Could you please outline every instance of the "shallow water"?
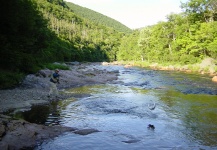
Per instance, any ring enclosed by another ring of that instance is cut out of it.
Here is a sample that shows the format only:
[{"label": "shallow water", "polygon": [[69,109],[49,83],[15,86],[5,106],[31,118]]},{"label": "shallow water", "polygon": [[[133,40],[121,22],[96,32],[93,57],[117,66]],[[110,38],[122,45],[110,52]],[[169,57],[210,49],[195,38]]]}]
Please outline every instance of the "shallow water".
[{"label": "shallow water", "polygon": [[[91,94],[91,97],[81,98],[74,98],[54,103],[49,106],[39,106],[35,107],[30,111],[18,114],[26,120],[32,118],[31,122],[43,123],[47,125],[54,125],[58,124],[73,127],[80,129],[93,128],[102,131],[83,136],[72,133],[67,133],[49,141],[45,141],[35,149],[52,150],[67,149],[72,150],[85,149],[102,150],[113,149],[117,150],[128,149],[132,150],[145,149],[172,149],[189,149],[193,150],[202,149],[217,149],[217,84],[211,82],[211,78],[193,74],[184,74],[179,72],[165,71],[155,71],[142,68],[124,68],[121,66],[93,66],[102,69],[105,67],[110,70],[120,70],[120,75],[118,81],[113,84],[87,86],[78,88],[74,88],[66,91],[72,93],[78,93]],[[156,109],[150,110],[148,105],[156,102]],[[155,129],[147,128],[149,124],[154,125]]]}]

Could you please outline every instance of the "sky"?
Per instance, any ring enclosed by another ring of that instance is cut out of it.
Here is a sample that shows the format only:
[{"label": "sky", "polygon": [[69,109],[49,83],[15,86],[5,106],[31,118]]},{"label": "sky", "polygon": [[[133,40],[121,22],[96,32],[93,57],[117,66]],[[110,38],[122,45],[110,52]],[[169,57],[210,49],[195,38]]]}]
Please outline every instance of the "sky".
[{"label": "sky", "polygon": [[166,21],[166,16],[172,13],[181,13],[182,11],[180,7],[181,3],[181,2],[185,3],[189,0],[66,0],[64,1],[71,2],[80,6],[85,7],[100,13],[116,20],[123,24],[132,29],[136,29],[138,28],[156,24],[160,21]]}]

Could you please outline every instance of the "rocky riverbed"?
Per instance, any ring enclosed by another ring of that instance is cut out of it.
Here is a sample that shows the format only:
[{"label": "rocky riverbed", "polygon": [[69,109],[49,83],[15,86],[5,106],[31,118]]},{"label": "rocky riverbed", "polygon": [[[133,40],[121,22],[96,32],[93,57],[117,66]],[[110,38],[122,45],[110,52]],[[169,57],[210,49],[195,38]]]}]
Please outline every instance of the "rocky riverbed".
[{"label": "rocky riverbed", "polygon": [[[98,65],[102,65],[99,63],[88,63],[80,64],[73,65],[68,65],[70,68],[70,70],[60,70],[60,84],[57,85],[59,92],[60,90],[58,97],[48,97],[49,87],[49,82],[50,76],[53,72],[53,70],[46,69],[42,70],[35,74],[31,74],[26,76],[26,77],[20,85],[14,89],[0,90],[0,113],[2,114],[7,111],[26,110],[30,109],[34,105],[40,105],[47,104],[53,101],[66,99],[72,97],[84,97],[89,95],[83,95],[78,93],[74,94],[68,94],[64,92],[67,89],[80,86],[94,84],[102,84],[114,82],[117,80],[119,72],[117,71],[109,71],[105,69],[96,69],[95,66]],[[67,131],[76,131],[76,133],[88,134],[94,132],[99,132],[94,129],[76,129],[60,126],[50,127],[42,125],[33,124],[22,120],[15,120],[12,118],[4,115],[0,115],[0,150],[9,149],[27,149],[32,148],[44,140],[52,138]]]}]

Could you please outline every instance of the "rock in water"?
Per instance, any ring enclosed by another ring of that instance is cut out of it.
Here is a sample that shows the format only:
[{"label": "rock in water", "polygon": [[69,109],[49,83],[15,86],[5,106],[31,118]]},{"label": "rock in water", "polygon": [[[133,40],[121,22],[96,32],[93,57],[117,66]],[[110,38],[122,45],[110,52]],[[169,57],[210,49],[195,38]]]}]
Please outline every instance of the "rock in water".
[{"label": "rock in water", "polygon": [[78,130],[73,133],[81,135],[86,135],[97,132],[101,132],[95,129],[80,129],[82,130]]},{"label": "rock in water", "polygon": [[150,110],[154,110],[156,107],[156,103],[151,103],[153,104],[149,103],[148,106],[148,107]]},{"label": "rock in water", "polygon": [[147,128],[149,129],[153,129],[154,131],[155,127],[155,126],[151,124],[149,124]]},{"label": "rock in water", "polygon": [[123,141],[121,142],[128,143],[130,144],[131,143],[136,143],[140,141],[141,140],[133,139],[131,140]]}]

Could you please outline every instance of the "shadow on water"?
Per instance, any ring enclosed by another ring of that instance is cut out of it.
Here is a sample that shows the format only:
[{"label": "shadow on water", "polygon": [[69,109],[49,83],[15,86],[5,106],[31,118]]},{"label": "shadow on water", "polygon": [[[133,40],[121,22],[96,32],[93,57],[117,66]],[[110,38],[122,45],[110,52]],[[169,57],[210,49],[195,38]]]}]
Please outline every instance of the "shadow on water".
[{"label": "shadow on water", "polygon": [[[90,94],[90,97],[64,100],[63,101],[55,102],[45,106],[35,106],[30,111],[14,114],[18,117],[33,122],[49,125],[63,125],[71,127],[84,128],[92,128],[102,131],[85,136],[77,135],[70,133],[59,137],[51,141],[44,143],[36,149],[54,150],[61,149],[107,149],[186,149],[217,149],[217,85],[211,82],[209,78],[197,75],[163,71],[156,71],[138,68],[119,68],[120,74],[119,79],[115,84],[97,85],[74,88],[66,91],[70,93]],[[155,103],[157,107],[153,110],[149,110],[149,103]],[[149,124],[154,126],[154,129],[148,128]]]},{"label": "shadow on water", "polygon": [[61,121],[60,111],[61,113],[62,109],[66,109],[64,108],[76,99],[73,98],[62,101],[56,101],[52,102],[48,105],[39,105],[33,106],[30,110],[26,111],[19,111],[19,110],[14,112],[10,114],[15,118],[23,119],[31,123],[43,124],[48,126],[59,125],[60,125],[62,120]]}]

